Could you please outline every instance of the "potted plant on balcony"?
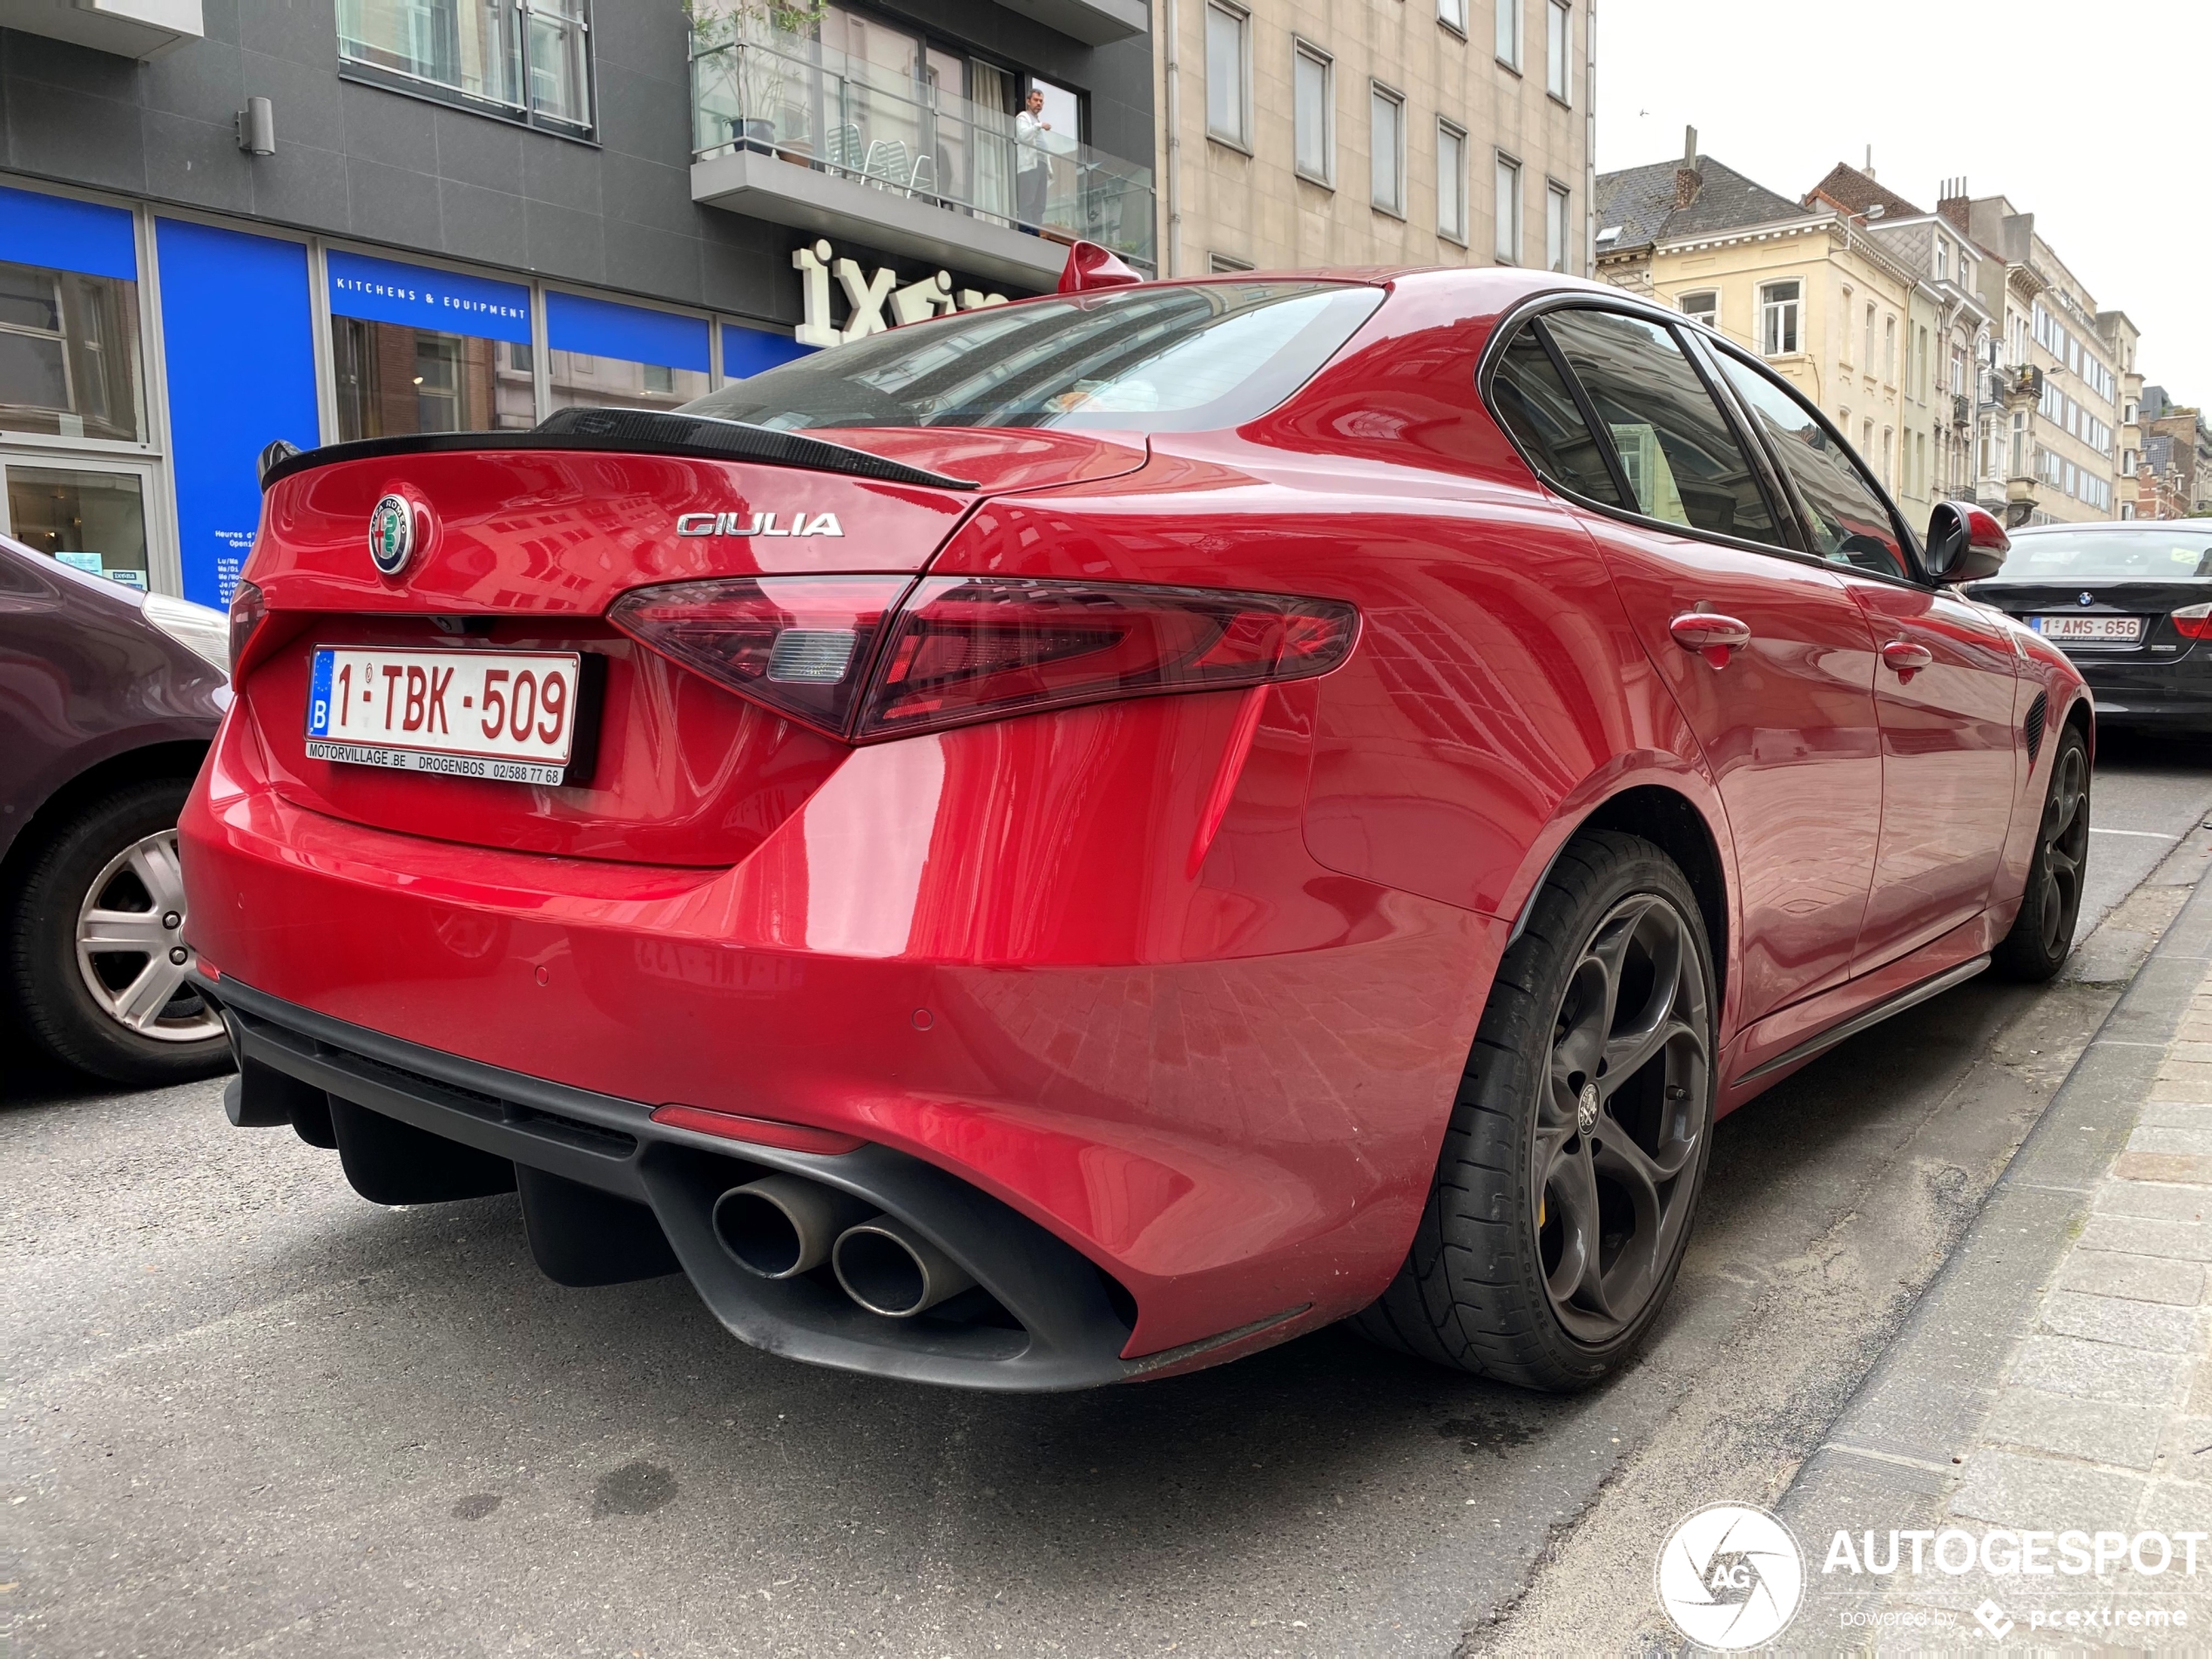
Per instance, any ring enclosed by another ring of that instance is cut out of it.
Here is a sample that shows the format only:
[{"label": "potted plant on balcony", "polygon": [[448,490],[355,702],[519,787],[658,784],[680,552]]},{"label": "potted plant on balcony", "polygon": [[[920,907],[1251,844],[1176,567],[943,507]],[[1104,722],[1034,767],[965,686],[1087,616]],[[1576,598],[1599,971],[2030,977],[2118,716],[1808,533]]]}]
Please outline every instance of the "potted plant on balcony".
[{"label": "potted plant on balcony", "polygon": [[[708,118],[708,85],[718,80],[736,109],[714,111],[727,132],[713,142],[736,143],[772,153],[781,150],[811,153],[812,141],[799,133],[778,137],[776,107],[786,80],[782,53],[792,44],[815,37],[827,0],[683,0],[690,32],[695,97],[703,125]],[[712,135],[701,132],[702,147]]]}]

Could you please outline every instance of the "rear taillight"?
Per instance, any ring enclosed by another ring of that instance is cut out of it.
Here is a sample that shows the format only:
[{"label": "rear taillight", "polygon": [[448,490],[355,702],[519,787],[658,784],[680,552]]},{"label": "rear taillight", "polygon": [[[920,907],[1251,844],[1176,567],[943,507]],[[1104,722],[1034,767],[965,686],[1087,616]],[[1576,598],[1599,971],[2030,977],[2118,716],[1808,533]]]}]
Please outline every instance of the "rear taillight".
[{"label": "rear taillight", "polygon": [[2171,619],[2176,631],[2185,637],[2195,639],[2212,638],[2212,603],[2183,608],[2171,613]]},{"label": "rear taillight", "polygon": [[906,576],[797,576],[689,582],[632,590],[609,611],[610,622],[640,642],[713,681],[833,736],[846,736],[887,614],[913,582]]},{"label": "rear taillight", "polygon": [[715,682],[845,741],[867,741],[1109,699],[1190,691],[1238,688],[1323,674],[1345,660],[1357,636],[1357,610],[1343,602],[1193,589],[1008,578],[870,577],[787,577],[683,583],[632,591],[610,609],[609,620],[640,642]]},{"label": "rear taillight", "polygon": [[235,679],[243,663],[246,651],[253,635],[266,618],[266,608],[261,590],[253,583],[241,581],[236,587],[229,610],[229,657],[231,676]]},{"label": "rear taillight", "polygon": [[1356,635],[1357,612],[1341,602],[1174,587],[1121,586],[1043,580],[945,577],[921,581],[895,617],[854,736],[864,740],[1120,698],[1189,691],[1243,687],[1322,674],[1345,659]]}]

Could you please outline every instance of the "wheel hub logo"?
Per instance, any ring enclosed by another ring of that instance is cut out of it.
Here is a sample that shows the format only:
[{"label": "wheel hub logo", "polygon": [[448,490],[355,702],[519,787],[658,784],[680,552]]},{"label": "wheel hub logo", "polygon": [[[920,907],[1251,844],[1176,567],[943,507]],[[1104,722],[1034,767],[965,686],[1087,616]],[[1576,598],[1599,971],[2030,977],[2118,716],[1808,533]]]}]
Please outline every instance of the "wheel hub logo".
[{"label": "wheel hub logo", "polygon": [[1770,1643],[1787,1628],[1798,1608],[1804,1588],[1804,1561],[1793,1535],[1780,1520],[1763,1508],[1719,1502],[1694,1512],[1677,1524],[1661,1549],[1656,1572],[1659,1599],[1671,1622],[1691,1643],[1721,1651],[1736,1651]]},{"label": "wheel hub logo", "polygon": [[368,548],[374,567],[387,577],[397,576],[405,567],[414,550],[415,536],[414,514],[411,503],[398,495],[385,495],[375,504],[369,521]]}]

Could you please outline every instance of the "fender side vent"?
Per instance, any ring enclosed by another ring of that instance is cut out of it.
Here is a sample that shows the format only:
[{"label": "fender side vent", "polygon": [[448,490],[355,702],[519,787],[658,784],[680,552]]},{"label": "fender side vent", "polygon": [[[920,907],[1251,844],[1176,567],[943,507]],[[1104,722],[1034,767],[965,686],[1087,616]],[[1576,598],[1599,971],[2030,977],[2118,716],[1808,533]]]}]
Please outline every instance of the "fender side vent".
[{"label": "fender side vent", "polygon": [[2044,735],[2047,710],[2047,694],[2040,691],[2032,702],[2024,719],[2023,732],[2027,749],[2032,765],[2037,759]]}]

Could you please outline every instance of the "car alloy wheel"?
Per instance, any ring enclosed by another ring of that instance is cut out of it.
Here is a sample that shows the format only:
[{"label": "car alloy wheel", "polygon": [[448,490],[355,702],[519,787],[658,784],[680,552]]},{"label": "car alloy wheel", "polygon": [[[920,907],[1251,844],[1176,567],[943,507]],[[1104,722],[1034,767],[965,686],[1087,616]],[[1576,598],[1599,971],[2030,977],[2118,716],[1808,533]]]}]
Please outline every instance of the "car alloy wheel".
[{"label": "car alloy wheel", "polygon": [[2043,886],[2037,915],[2043,953],[2062,954],[2069,944],[2079,907],[2089,828],[2087,755],[2078,743],[2063,743],[2054,761],[2053,778],[2039,829],[2039,853],[2033,872]]},{"label": "car alloy wheel", "polygon": [[187,912],[173,827],[140,837],[110,860],[92,880],[78,911],[75,947],[79,974],[94,1002],[111,1021],[145,1038],[179,1043],[202,1042],[222,1034],[222,1022],[185,978],[192,958],[181,936]]},{"label": "car alloy wheel", "polygon": [[1529,1170],[1541,1269],[1553,1313],[1570,1337],[1591,1346],[1608,1343],[1633,1325],[1665,1285],[1692,1207],[1710,1066],[1706,984],[1683,915],[1663,895],[1646,892],[1624,898],[1608,913],[1581,951],[1554,1015],[1549,1071],[1539,1104]]}]

